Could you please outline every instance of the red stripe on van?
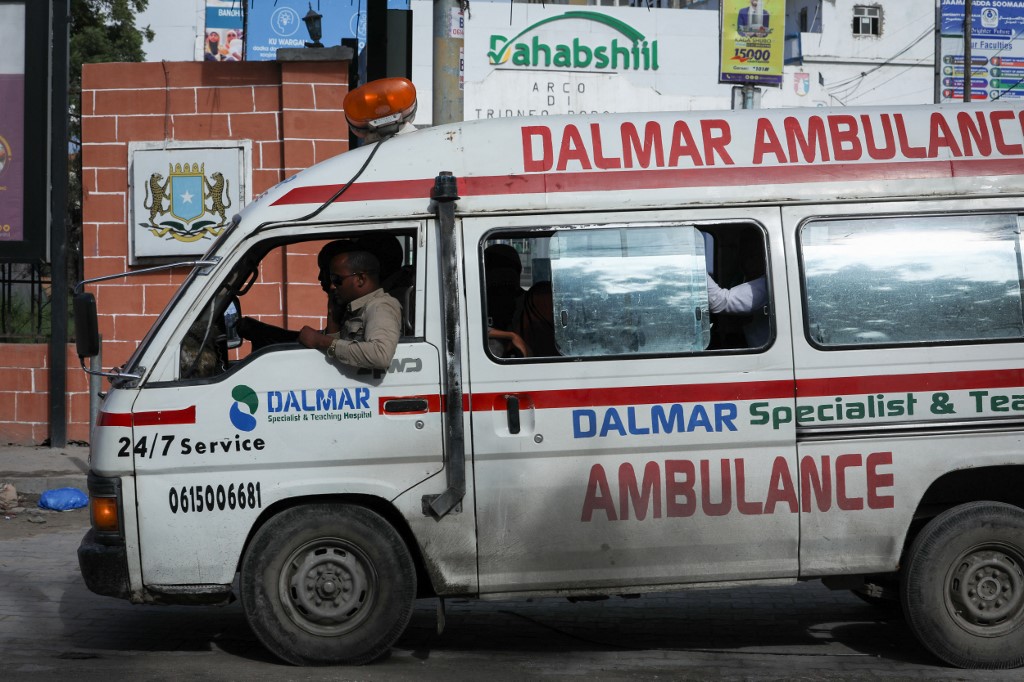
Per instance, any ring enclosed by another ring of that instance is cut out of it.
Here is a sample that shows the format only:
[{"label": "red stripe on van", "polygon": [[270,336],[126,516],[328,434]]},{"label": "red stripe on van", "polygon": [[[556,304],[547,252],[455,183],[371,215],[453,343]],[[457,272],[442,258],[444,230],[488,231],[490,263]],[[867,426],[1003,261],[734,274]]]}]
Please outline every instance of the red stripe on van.
[{"label": "red stripe on van", "polygon": [[473,411],[486,411],[506,408],[505,395],[518,395],[530,398],[535,409],[549,409],[691,402],[745,400],[779,398],[792,398],[794,394],[793,382],[788,381],[753,382],[712,384],[699,384],[539,391],[513,391],[497,393],[472,393]]},{"label": "red stripe on van", "polygon": [[[528,398],[535,409],[548,409],[687,402],[792,398],[794,393],[793,383],[788,381],[673,385],[661,386],[534,391],[530,390],[489,393],[476,393],[464,395],[464,411],[488,411],[506,409],[506,395],[516,395]],[[445,403],[444,396],[421,396],[428,400],[429,412],[443,411]],[[384,401],[400,398],[393,396],[380,398],[380,409],[383,414]]]},{"label": "red stripe on van", "polygon": [[802,398],[892,392],[942,391],[1017,387],[1024,387],[1024,369],[998,370],[865,376],[824,378],[818,379],[801,379],[797,381],[797,396]]},{"label": "red stripe on van", "polygon": [[[428,405],[426,412],[444,412],[446,409],[446,396],[442,395],[421,395],[417,396],[383,396],[378,399],[378,409],[381,414],[391,415],[412,414],[419,414],[414,412],[400,413],[392,412],[385,409],[385,403],[390,400],[423,399],[427,401]],[[469,411],[469,396],[464,394],[463,397],[463,411]]]},{"label": "red stripe on van", "polygon": [[[832,163],[809,165],[751,167],[709,167],[690,169],[667,169],[519,174],[496,176],[470,176],[458,178],[459,193],[464,196],[476,196],[595,191],[659,189],[681,187],[745,186],[751,184],[759,173],[771,173],[771,184],[788,184],[899,179],[923,179],[1021,174],[1020,159],[961,159],[948,161],[840,164]],[[434,179],[403,180],[355,183],[338,201],[362,201],[428,198]],[[321,185],[293,188],[271,205],[323,204],[343,185]]]},{"label": "red stripe on van", "polygon": [[[549,409],[712,401],[783,399],[794,397],[794,383],[787,381],[699,384],[534,391],[530,390],[467,394],[464,398],[464,410],[478,412],[506,409],[506,395],[516,395],[530,399],[534,409]],[[825,397],[892,392],[915,392],[1024,387],[1024,369],[839,377],[798,380],[795,385],[796,396],[800,398]],[[445,402],[443,396],[428,396],[429,412],[443,411]],[[379,404],[390,398],[382,397]]]},{"label": "red stripe on van", "polygon": [[133,413],[119,413],[101,412],[98,421],[98,426],[116,426],[121,427],[167,425],[188,425],[195,424],[196,406],[190,407],[178,410],[170,410]]},{"label": "red stripe on van", "polygon": [[132,425],[132,417],[130,413],[113,413],[100,411],[97,426],[108,427],[126,427],[130,428]]}]

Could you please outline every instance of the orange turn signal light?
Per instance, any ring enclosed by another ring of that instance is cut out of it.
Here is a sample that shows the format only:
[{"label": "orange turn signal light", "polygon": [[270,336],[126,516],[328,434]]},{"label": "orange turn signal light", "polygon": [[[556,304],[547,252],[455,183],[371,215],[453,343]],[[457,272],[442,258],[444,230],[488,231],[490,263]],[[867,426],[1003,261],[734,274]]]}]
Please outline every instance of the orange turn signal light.
[{"label": "orange turn signal light", "polygon": [[119,528],[120,524],[118,510],[117,499],[112,497],[92,497],[90,501],[91,522],[94,528],[100,532],[119,532]]},{"label": "orange turn signal light", "polygon": [[376,80],[354,89],[346,95],[343,105],[346,117],[354,133],[363,138],[367,133],[392,134],[398,130],[402,124],[412,120],[416,110],[416,89],[410,80],[399,77],[394,77]]}]

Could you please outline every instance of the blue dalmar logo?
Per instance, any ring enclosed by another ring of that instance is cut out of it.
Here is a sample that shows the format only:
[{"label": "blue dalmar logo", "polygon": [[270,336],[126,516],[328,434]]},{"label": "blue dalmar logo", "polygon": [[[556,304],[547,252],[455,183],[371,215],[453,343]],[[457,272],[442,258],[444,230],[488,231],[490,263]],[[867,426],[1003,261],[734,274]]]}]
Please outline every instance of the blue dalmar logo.
[{"label": "blue dalmar logo", "polygon": [[231,395],[235,401],[229,411],[230,421],[237,429],[247,432],[253,431],[257,425],[257,421],[254,415],[259,405],[258,397],[253,389],[245,385],[239,385],[233,388]]}]

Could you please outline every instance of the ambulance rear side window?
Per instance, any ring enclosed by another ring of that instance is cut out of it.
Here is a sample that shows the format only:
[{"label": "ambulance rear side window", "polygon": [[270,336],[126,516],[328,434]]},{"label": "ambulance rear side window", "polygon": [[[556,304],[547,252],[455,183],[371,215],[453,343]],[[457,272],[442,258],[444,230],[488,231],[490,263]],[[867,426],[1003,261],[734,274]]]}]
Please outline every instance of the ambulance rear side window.
[{"label": "ambulance rear side window", "polygon": [[800,251],[808,337],[813,346],[829,348],[994,341],[1017,341],[1024,338],[1024,313],[1022,309],[1022,259],[1017,215],[937,215],[908,217],[881,217],[810,221],[800,229]]}]

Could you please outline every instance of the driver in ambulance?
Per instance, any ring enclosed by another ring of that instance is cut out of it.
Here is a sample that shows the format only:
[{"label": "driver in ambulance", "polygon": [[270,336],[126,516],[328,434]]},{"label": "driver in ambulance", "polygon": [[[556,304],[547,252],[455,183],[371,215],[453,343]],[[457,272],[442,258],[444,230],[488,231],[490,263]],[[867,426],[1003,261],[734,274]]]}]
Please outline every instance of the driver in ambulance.
[{"label": "driver in ambulance", "polygon": [[330,261],[331,306],[342,313],[339,322],[340,331],[328,334],[305,325],[299,332],[299,343],[306,347],[325,351],[328,356],[344,364],[365,368],[385,370],[390,366],[400,336],[402,321],[401,304],[380,287],[380,265],[378,259],[368,251],[349,251],[335,254]]}]

